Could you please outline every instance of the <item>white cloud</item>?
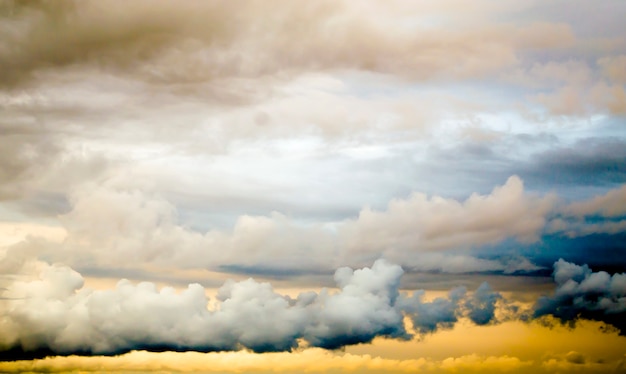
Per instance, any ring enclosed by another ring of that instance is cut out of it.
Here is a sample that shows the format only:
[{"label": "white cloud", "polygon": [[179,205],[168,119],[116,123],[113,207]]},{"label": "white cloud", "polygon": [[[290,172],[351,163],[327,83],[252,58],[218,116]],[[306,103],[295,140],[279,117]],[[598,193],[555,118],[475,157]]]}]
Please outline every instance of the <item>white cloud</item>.
[{"label": "white cloud", "polygon": [[340,292],[303,293],[296,300],[275,293],[269,284],[257,282],[251,279],[241,282],[227,282],[218,293],[219,304],[212,310],[207,309],[208,301],[204,290],[199,284],[192,284],[180,293],[169,287],[158,290],[153,283],[143,282],[136,285],[122,279],[114,289],[94,291],[83,287],[83,277],[68,267],[38,263],[39,272],[34,280],[15,280],[3,290],[3,317],[0,321],[3,333],[1,345],[5,349],[14,347],[27,351],[47,349],[64,354],[79,352],[112,353],[139,348],[167,347],[171,349],[202,350],[233,350],[245,347],[258,351],[289,350],[298,345],[298,339],[304,339],[312,345],[330,348],[370,341],[377,336],[404,336],[403,315],[395,305],[402,268],[379,260],[373,267],[354,271],[348,268],[339,269],[335,276]]},{"label": "white cloud", "polygon": [[267,216],[241,215],[230,229],[214,229],[201,233],[179,224],[176,208],[157,194],[117,188],[112,185],[87,185],[75,190],[70,199],[72,210],[59,218],[67,234],[62,251],[55,250],[48,255],[76,266],[109,266],[127,262],[217,269],[221,267],[260,268],[270,272],[289,269],[314,271],[329,270],[342,265],[361,266],[382,256],[415,270],[456,273],[488,271],[502,271],[506,273],[537,270],[536,266],[521,258],[506,261],[481,259],[461,254],[446,254],[447,250],[465,250],[513,238],[522,242],[535,242],[545,224],[545,218],[552,208],[553,197],[536,197],[525,193],[520,179],[512,176],[502,187],[496,187],[489,196],[475,194],[463,201],[415,193],[406,200],[394,199],[385,211],[362,210],[357,218],[338,221],[305,223],[277,211]]}]

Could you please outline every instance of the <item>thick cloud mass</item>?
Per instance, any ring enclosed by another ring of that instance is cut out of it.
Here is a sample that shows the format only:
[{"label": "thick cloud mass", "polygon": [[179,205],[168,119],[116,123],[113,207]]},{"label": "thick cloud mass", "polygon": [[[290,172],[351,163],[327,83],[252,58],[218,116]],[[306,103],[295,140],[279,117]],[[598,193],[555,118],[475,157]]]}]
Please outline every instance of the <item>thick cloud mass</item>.
[{"label": "thick cloud mass", "polygon": [[553,296],[540,298],[536,303],[534,313],[535,317],[551,314],[565,322],[572,322],[579,318],[583,318],[604,321],[617,327],[622,335],[626,334],[626,273],[618,273],[611,275],[604,271],[594,272],[586,265],[580,266],[561,259],[554,264],[554,279],[557,284],[557,288]]},{"label": "thick cloud mass", "polygon": [[73,266],[123,263],[128,259],[159,264],[175,264],[182,267],[231,268],[235,267],[333,271],[338,265],[363,266],[382,256],[414,270],[459,273],[477,271],[532,271],[538,269],[535,265],[522,261],[517,263],[478,259],[462,254],[451,256],[442,252],[452,249],[465,249],[513,238],[521,242],[533,242],[537,240],[555,199],[550,196],[539,197],[526,193],[520,177],[512,176],[501,186],[496,186],[490,194],[473,194],[464,201],[417,193],[406,199],[393,199],[385,210],[362,209],[357,218],[333,222],[302,224],[292,217],[278,212],[263,216],[244,215],[238,218],[231,230],[210,230],[205,233],[191,230],[178,222],[176,208],[161,196],[105,186],[89,186],[75,190],[70,199],[72,210],[59,218],[68,233],[63,250],[52,255]]},{"label": "thick cloud mass", "polygon": [[495,316],[496,302],[503,297],[497,292],[492,291],[491,287],[485,282],[479,286],[477,290],[469,296],[465,287],[458,287],[451,290],[447,297],[438,297],[431,301],[424,301],[424,290],[416,291],[409,297],[403,297],[400,302],[403,309],[411,319],[414,328],[421,334],[432,333],[439,329],[453,328],[460,317],[466,317],[479,326],[493,322],[497,322]]},{"label": "thick cloud mass", "polygon": [[500,294],[496,292],[493,292],[489,284],[485,282],[479,286],[472,298],[467,301],[466,305],[469,311],[468,316],[473,322],[479,325],[485,325],[493,320],[495,312],[497,300],[501,298]]},{"label": "thick cloud mass", "polygon": [[412,321],[415,328],[421,333],[426,333],[433,332],[439,328],[451,328],[458,320],[459,312],[459,303],[461,299],[466,293],[466,289],[461,287],[450,291],[448,298],[439,297],[432,301],[428,302],[423,302],[424,291],[415,291],[412,296],[403,300],[405,309],[413,316]]},{"label": "thick cloud mass", "polygon": [[331,349],[369,341],[378,336],[407,339],[412,335],[405,329],[404,316],[411,318],[418,333],[430,333],[441,327],[451,328],[464,314],[480,325],[493,320],[493,303],[499,296],[491,292],[487,285],[481,286],[474,295],[463,302],[467,292],[462,287],[451,291],[449,298],[438,298],[431,302],[422,301],[423,291],[419,291],[409,297],[399,294],[398,287],[403,271],[400,266],[379,259],[372,267],[355,270],[346,267],[336,270],[335,278],[339,291],[305,292],[294,299],[276,293],[270,284],[257,282],[252,279],[239,282],[229,281],[219,290],[217,304],[210,309],[204,288],[193,283],[180,293],[168,287],[158,290],[153,283],[144,282],[137,284],[122,279],[114,289],[96,291],[84,288],[82,276],[68,267],[37,263],[39,274],[36,280],[14,282],[3,292],[0,347],[9,353],[42,351],[58,354],[112,354],[137,349],[199,350],[206,351],[248,349],[258,352],[290,350],[302,344]]},{"label": "thick cloud mass", "polygon": [[542,48],[571,44],[574,39],[569,25],[544,23],[530,26],[497,27],[457,30],[442,34],[429,32],[417,26],[407,27],[394,22],[394,17],[417,11],[419,7],[391,3],[388,7],[378,4],[356,5],[341,1],[321,1],[314,3],[267,1],[251,1],[244,6],[226,1],[193,1],[177,2],[140,0],[129,4],[121,2],[103,3],[96,1],[30,2],[8,1],[0,10],[0,17],[6,18],[7,27],[0,30],[1,37],[18,48],[0,49],[0,67],[9,72],[0,81],[0,85],[18,85],[30,81],[38,71],[53,68],[61,69],[76,65],[99,65],[105,69],[130,71],[143,78],[158,82],[171,82],[212,80],[216,77],[255,76],[289,70],[335,68],[355,68],[382,72],[423,79],[441,76],[474,77],[515,64],[515,49]]}]

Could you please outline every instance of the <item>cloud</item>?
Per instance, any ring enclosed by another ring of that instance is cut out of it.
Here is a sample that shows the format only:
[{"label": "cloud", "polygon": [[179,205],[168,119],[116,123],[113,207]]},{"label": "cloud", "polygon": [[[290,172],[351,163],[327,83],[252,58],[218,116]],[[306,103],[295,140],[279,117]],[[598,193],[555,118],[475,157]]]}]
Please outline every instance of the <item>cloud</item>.
[{"label": "cloud", "polygon": [[626,165],[624,161],[626,156],[625,146],[626,142],[621,137],[587,137],[578,140],[573,144],[550,149],[534,154],[525,165],[521,165],[522,170],[521,175],[534,183],[539,183],[552,186],[569,186],[573,185],[588,186],[606,186],[611,189],[617,184],[626,183]]},{"label": "cloud", "polygon": [[536,62],[531,65],[523,65],[503,76],[503,81],[528,88],[527,99],[530,108],[539,104],[541,108],[546,110],[549,115],[557,116],[587,117],[598,113],[623,114],[626,107],[626,98],[620,75],[618,71],[623,63],[620,57],[605,56],[597,60],[596,64],[590,64],[583,60],[576,59],[560,60],[554,60],[543,63]]},{"label": "cloud", "polygon": [[86,180],[99,177],[117,161],[106,155],[84,146],[71,147],[74,130],[67,124],[59,125],[54,118],[58,116],[52,108],[44,108],[43,113],[37,113],[36,108],[41,107],[37,99],[26,93],[22,98],[0,94],[0,105],[3,115],[0,119],[0,181],[0,201],[18,201],[24,199],[23,208],[27,211],[30,203],[31,213],[35,215],[61,213],[57,205],[63,206],[64,195],[70,185]]},{"label": "cloud", "polygon": [[626,184],[618,188],[613,189],[607,192],[606,194],[594,197],[586,201],[574,202],[570,204],[563,209],[565,214],[577,217],[593,216],[598,215],[603,217],[612,218],[626,215]]},{"label": "cloud", "polygon": [[545,223],[545,217],[552,207],[552,200],[550,196],[539,198],[525,194],[522,180],[516,176],[511,176],[503,186],[496,187],[489,195],[472,194],[468,199],[462,202],[456,200],[416,193],[406,200],[396,199],[390,202],[386,211],[379,212],[368,209],[363,209],[356,220],[346,225],[346,233],[349,250],[354,254],[361,252],[377,252],[384,248],[391,259],[410,265],[414,263],[411,258],[412,251],[430,251],[457,248],[468,248],[498,242],[508,238],[514,238],[523,242],[533,242],[539,239],[539,233]]},{"label": "cloud", "polygon": [[[603,80],[596,80],[586,83],[586,78],[583,73],[573,72],[569,79],[580,79],[574,83],[564,84],[548,93],[538,93],[530,97],[530,101],[542,105],[550,115],[557,116],[571,116],[588,117],[595,114],[604,114],[623,115],[626,111],[626,93],[622,84],[616,84],[607,82]],[[569,74],[564,72],[564,76]]]},{"label": "cloud", "polygon": [[452,329],[460,318],[466,317],[477,325],[484,325],[497,322],[495,316],[496,302],[503,297],[497,292],[492,291],[488,283],[484,282],[469,296],[465,287],[458,287],[451,290],[446,297],[438,297],[430,301],[424,301],[425,291],[416,291],[410,296],[402,296],[398,303],[401,309],[405,311],[410,318],[414,329],[420,334],[433,333],[441,329]]},{"label": "cloud", "polygon": [[[131,4],[104,4],[94,1],[78,2],[67,1],[60,3],[36,2],[23,6],[18,2],[10,2],[3,7],[2,15],[7,26],[3,31],[3,39],[17,48],[2,49],[0,65],[7,73],[2,82],[5,86],[24,84],[42,71],[70,69],[83,65],[94,65],[104,70],[131,72],[132,76],[166,83],[211,80],[222,77],[254,76],[309,69],[353,68],[393,74],[419,79],[480,76],[516,63],[516,50],[551,48],[570,45],[575,39],[568,24],[496,25],[485,24],[475,28],[452,27],[446,32],[433,32],[408,15],[420,13],[424,16],[434,11],[423,4],[408,5],[399,3],[358,5],[348,2],[321,2],[304,6],[274,2],[269,6],[264,2],[252,2],[244,7],[223,1],[179,3],[138,1]],[[394,22],[398,16],[407,22]]]},{"label": "cloud", "polygon": [[626,211],[624,207],[626,203],[626,185],[612,189],[602,195],[595,196],[586,200],[573,202],[557,210],[559,214],[558,217],[551,220],[547,227],[547,231],[551,233],[559,233],[570,238],[601,234],[616,235],[623,233],[626,229],[626,221],[624,218]]},{"label": "cloud", "polygon": [[448,254],[440,253],[424,253],[419,255],[419,259],[406,268],[418,272],[437,272],[453,274],[489,272],[502,272],[506,274],[521,273],[529,273],[543,268],[531,263],[528,259],[522,258],[515,258],[507,260],[501,259],[490,259],[480,258],[469,255]]},{"label": "cloud", "polygon": [[97,354],[112,354],[138,349],[198,350],[202,351],[233,350],[245,347],[258,352],[289,350],[298,346],[300,338],[310,345],[334,349],[345,345],[368,342],[377,336],[406,337],[402,313],[395,305],[398,294],[399,279],[403,272],[399,266],[378,260],[373,267],[356,270],[341,268],[334,274],[340,292],[302,293],[295,300],[275,293],[270,285],[249,279],[241,282],[228,282],[218,291],[218,305],[209,311],[205,291],[199,284],[192,284],[180,293],[171,288],[157,289],[154,284],[146,282],[133,284],[126,280],[119,281],[115,289],[94,291],[83,287],[83,277],[70,268],[39,263],[39,274],[35,280],[16,280],[3,290],[2,346],[3,350],[17,349],[26,352],[48,351],[58,354],[84,353]]},{"label": "cloud", "polygon": [[579,318],[602,321],[617,327],[623,336],[626,330],[624,323],[626,314],[626,273],[618,273],[611,275],[604,271],[594,272],[586,265],[579,266],[560,259],[554,265],[553,275],[557,286],[553,296],[543,296],[536,303],[534,307],[534,317],[539,317],[550,314],[558,318],[563,322],[573,322]]},{"label": "cloud", "polygon": [[448,358],[442,361],[441,366],[442,368],[453,372],[462,371],[462,372],[469,371],[502,371],[506,372],[522,368],[530,365],[532,362],[523,361],[516,357],[506,356],[498,356],[482,357],[478,355],[474,354],[465,356],[453,358]]},{"label": "cloud", "polygon": [[431,372],[455,372],[459,370],[485,372],[505,372],[530,366],[534,363],[512,356],[484,356],[476,354],[435,360],[427,358],[401,359],[384,358],[371,355],[361,355],[346,353],[341,354],[317,349],[308,349],[292,353],[271,353],[260,355],[248,352],[224,352],[203,354],[194,352],[177,353],[169,352],[159,354],[142,351],[134,351],[124,355],[113,357],[50,357],[40,360],[5,362],[0,362],[0,370],[7,373],[32,371],[61,372],[76,370],[82,370],[115,372],[140,371],[211,372],[330,372],[338,371],[345,372],[414,372],[420,370]]},{"label": "cloud", "polygon": [[565,235],[570,238],[574,238],[598,234],[618,235],[622,233],[626,230],[626,220],[608,220],[595,223],[580,220],[570,221],[572,220],[556,219],[552,220],[548,226],[548,231],[552,233],[560,233]]},{"label": "cloud", "polygon": [[626,83],[626,55],[621,55],[617,56],[605,57],[598,60],[598,64],[602,69],[603,74],[613,82],[622,84]]},{"label": "cloud", "polygon": [[618,372],[622,370],[624,366],[624,361],[623,359],[617,362],[607,362],[603,359],[592,361],[585,355],[577,351],[570,351],[565,354],[559,355],[551,355],[546,359],[541,364],[544,369],[551,371],[561,370],[571,372],[581,371],[584,372]]},{"label": "cloud", "polygon": [[449,292],[447,298],[440,297],[428,302],[423,301],[424,291],[416,291],[409,297],[401,300],[401,304],[403,309],[413,316],[411,320],[415,330],[422,334],[434,332],[439,329],[452,328],[458,320],[461,312],[459,307],[461,299],[465,296],[466,288],[460,287]]},{"label": "cloud", "polygon": [[169,286],[158,290],[154,283],[144,282],[134,284],[126,280],[119,281],[114,289],[94,290],[84,287],[84,278],[71,268],[32,261],[28,269],[33,275],[22,272],[2,290],[1,308],[4,316],[0,323],[3,333],[0,342],[4,357],[45,354],[117,354],[133,350],[216,351],[247,349],[257,352],[288,351],[303,346],[337,349],[349,345],[371,342],[375,337],[386,337],[406,340],[412,336],[403,323],[405,316],[411,318],[415,330],[420,334],[431,333],[440,328],[452,328],[459,318],[466,317],[480,325],[494,321],[494,306],[500,296],[483,283],[468,299],[464,288],[453,289],[447,298],[438,298],[429,302],[423,301],[424,291],[417,291],[410,297],[399,293],[399,284],[403,271],[401,267],[379,259],[372,267],[354,270],[346,267],[338,269],[334,276],[339,291],[304,292],[293,298],[276,293],[269,283],[260,283],[251,279],[238,282],[228,281],[219,289],[216,301],[210,302],[200,284],[191,284],[179,293]]},{"label": "cloud", "polygon": [[466,308],[468,308],[468,316],[472,322],[478,325],[484,325],[493,321],[495,316],[496,302],[503,297],[498,293],[493,291],[488,283],[484,282],[479,287],[474,293],[472,297],[466,303]]},{"label": "cloud", "polygon": [[[428,271],[452,273],[487,272],[515,273],[539,270],[537,266],[518,256],[512,259],[483,259],[457,252],[512,239],[525,243],[537,241],[553,204],[552,196],[538,197],[524,193],[522,180],[511,176],[503,186],[497,187],[488,195],[474,194],[464,201],[416,193],[407,199],[394,199],[383,212],[364,208],[357,218],[338,221],[303,223],[298,218],[275,212],[267,216],[239,216],[231,229],[213,229],[203,233],[189,228],[179,222],[177,209],[159,194],[135,189],[118,188],[113,184],[87,184],[74,190],[69,199],[72,209],[59,219],[68,234],[60,250],[51,251],[50,257],[77,267],[112,266],[132,259],[134,263],[150,263],[163,266],[174,264],[186,268],[206,268],[215,270],[246,269],[285,274],[297,271],[312,272],[329,271],[341,265],[362,266],[382,256],[414,271]],[[452,255],[449,250],[458,251]]]}]

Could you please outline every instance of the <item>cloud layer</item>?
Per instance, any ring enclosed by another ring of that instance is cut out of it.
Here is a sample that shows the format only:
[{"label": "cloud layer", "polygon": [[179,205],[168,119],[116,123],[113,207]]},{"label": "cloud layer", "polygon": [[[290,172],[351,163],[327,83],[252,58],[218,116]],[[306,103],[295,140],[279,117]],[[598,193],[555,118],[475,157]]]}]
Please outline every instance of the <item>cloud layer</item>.
[{"label": "cloud layer", "polygon": [[339,291],[304,292],[293,298],[276,293],[268,283],[260,283],[250,279],[240,282],[228,281],[219,289],[216,302],[210,303],[201,285],[191,284],[180,293],[170,288],[157,289],[154,284],[146,282],[135,284],[123,279],[111,290],[91,290],[83,287],[83,278],[70,268],[39,263],[37,280],[15,281],[3,292],[1,325],[3,332],[1,345],[9,354],[47,352],[58,354],[115,354],[137,349],[220,351],[247,348],[256,352],[288,351],[301,345],[334,349],[354,344],[371,342],[375,337],[406,339],[411,337],[404,324],[404,316],[411,318],[418,333],[433,333],[437,328],[452,327],[459,317],[466,315],[477,324],[485,324],[494,320],[494,303],[500,296],[484,284],[469,298],[464,288],[453,290],[448,299],[440,298],[427,302],[422,301],[423,291],[407,296],[399,294],[399,286],[402,268],[379,259],[372,267],[355,270],[346,267],[337,270],[334,277]]}]

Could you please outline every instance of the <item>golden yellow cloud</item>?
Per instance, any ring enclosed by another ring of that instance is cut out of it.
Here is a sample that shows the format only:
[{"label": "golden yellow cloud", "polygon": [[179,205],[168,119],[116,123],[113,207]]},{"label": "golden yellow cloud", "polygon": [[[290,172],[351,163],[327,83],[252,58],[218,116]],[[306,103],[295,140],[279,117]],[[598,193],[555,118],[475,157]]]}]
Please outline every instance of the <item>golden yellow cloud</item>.
[{"label": "golden yellow cloud", "polygon": [[606,331],[602,323],[582,321],[573,329],[565,326],[534,323],[510,322],[494,326],[479,327],[460,323],[456,328],[417,340],[406,342],[378,339],[372,344],[350,347],[343,351],[331,351],[313,348],[290,352],[257,354],[246,351],[202,353],[196,352],[157,352],[135,351],[120,356],[68,357],[53,357],[29,361],[0,362],[0,372],[14,373],[33,372],[182,372],[231,373],[252,372],[257,373],[284,372],[339,372],[402,373],[406,372],[455,373],[473,372],[488,373],[510,372],[515,373],[543,373],[577,371],[610,372],[623,368],[626,362],[623,348],[626,344],[626,338],[613,331]]}]

